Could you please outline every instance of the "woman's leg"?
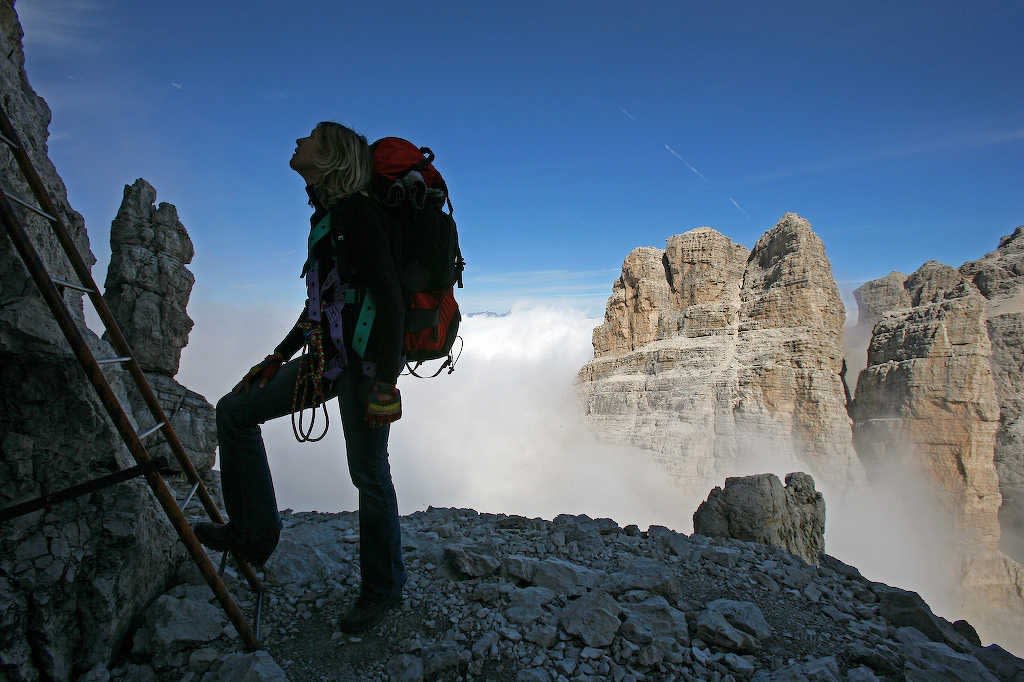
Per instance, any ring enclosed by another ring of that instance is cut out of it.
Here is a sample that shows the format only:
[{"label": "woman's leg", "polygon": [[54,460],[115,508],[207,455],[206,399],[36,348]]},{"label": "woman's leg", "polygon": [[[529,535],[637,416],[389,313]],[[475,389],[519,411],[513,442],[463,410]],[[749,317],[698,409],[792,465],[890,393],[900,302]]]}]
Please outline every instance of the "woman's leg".
[{"label": "woman's leg", "polygon": [[351,362],[340,382],[339,400],[345,438],[349,472],[353,483],[358,489],[359,512],[360,562],[363,595],[379,598],[400,597],[406,578],[401,552],[401,542],[397,500],[390,472],[387,447],[390,425],[371,430],[364,419],[366,409],[365,398],[359,396],[359,362]]},{"label": "woman's leg", "polygon": [[270,469],[259,424],[290,413],[292,408],[293,390],[301,360],[297,359],[283,365],[270,381],[262,388],[253,385],[237,394],[228,393],[219,400],[216,407],[216,415],[223,495],[228,515],[233,526],[243,538],[262,539],[280,532],[281,524]]}]

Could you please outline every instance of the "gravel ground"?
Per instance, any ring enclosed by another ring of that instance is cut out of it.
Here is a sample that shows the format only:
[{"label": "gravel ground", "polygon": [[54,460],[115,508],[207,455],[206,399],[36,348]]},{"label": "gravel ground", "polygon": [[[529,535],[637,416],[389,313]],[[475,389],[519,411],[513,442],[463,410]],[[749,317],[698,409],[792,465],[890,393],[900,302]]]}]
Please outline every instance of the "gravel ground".
[{"label": "gravel ground", "polygon": [[[970,627],[939,620],[915,595],[864,579],[856,570],[827,556],[815,567],[784,551],[752,543],[679,534],[664,528],[622,528],[610,520],[565,515],[549,520],[434,508],[402,518],[404,555],[409,576],[403,604],[369,632],[355,638],[338,632],[336,623],[358,594],[356,514],[286,513],[281,545],[265,569],[269,596],[263,627],[263,653],[238,654],[237,638],[188,565],[180,572],[183,583],[164,596],[171,614],[200,599],[209,608],[179,627],[155,618],[141,625],[112,679],[222,680],[587,680],[982,679],[1024,679],[1021,660],[969,641]],[[252,613],[252,601],[229,568],[228,581],[247,613]],[[203,618],[214,620],[201,630],[218,636],[194,642]]]}]

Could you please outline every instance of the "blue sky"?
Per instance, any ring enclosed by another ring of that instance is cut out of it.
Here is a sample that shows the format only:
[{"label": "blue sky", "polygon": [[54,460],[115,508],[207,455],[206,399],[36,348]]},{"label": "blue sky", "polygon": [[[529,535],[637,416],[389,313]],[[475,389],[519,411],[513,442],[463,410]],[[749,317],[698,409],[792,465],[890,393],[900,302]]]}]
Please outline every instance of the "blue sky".
[{"label": "blue sky", "polygon": [[53,109],[50,149],[75,207],[84,214],[102,268],[107,256],[109,228],[125,184],[143,176],[157,187],[159,200],[175,204],[196,245],[194,300],[296,303],[305,295],[297,276],[308,226],[303,181],[287,167],[295,141],[321,119],[339,120],[373,138],[397,134],[434,149],[451,190],[468,266],[462,297],[466,310],[506,309],[517,299],[563,300],[599,313],[628,250],[640,245],[663,246],[667,236],[707,224],[749,247],[787,210],[806,216],[824,240],[837,278],[844,286],[897,269],[909,272],[931,257],[955,265],[985,253],[1024,219],[1024,49],[1020,41],[1024,12],[1018,3],[811,3],[501,3],[449,3],[105,2],[101,0],[21,0],[16,6],[25,27],[28,78]]}]

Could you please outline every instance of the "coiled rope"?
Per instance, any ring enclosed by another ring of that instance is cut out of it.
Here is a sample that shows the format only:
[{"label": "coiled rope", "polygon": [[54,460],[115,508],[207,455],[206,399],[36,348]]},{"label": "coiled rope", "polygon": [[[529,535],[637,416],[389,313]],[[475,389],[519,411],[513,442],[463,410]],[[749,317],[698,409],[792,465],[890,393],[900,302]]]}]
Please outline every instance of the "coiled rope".
[{"label": "coiled rope", "polygon": [[[325,357],[323,346],[322,331],[318,323],[304,321],[299,324],[304,332],[304,341],[300,358],[300,364],[293,391],[291,418],[293,434],[298,442],[316,442],[324,438],[329,428],[329,419],[322,379],[325,369]],[[316,437],[311,436],[315,425],[318,407],[322,408],[324,421],[323,433]],[[312,415],[307,429],[304,424],[305,417],[304,412],[307,405],[312,405]]]}]

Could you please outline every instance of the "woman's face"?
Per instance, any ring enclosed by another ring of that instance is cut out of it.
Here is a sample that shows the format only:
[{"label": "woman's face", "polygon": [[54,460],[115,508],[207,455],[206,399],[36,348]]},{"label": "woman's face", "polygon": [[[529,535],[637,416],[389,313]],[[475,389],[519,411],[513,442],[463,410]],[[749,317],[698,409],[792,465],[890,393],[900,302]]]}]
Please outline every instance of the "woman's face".
[{"label": "woman's face", "polygon": [[316,157],[319,150],[318,131],[315,127],[308,136],[296,139],[296,147],[289,164],[292,169],[302,174],[310,173],[316,169]]}]

